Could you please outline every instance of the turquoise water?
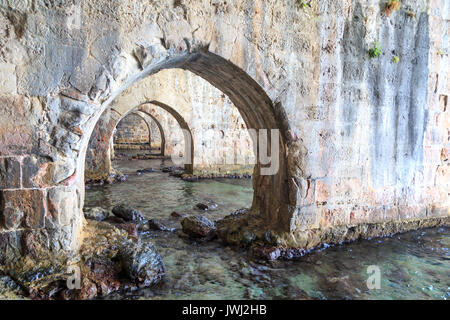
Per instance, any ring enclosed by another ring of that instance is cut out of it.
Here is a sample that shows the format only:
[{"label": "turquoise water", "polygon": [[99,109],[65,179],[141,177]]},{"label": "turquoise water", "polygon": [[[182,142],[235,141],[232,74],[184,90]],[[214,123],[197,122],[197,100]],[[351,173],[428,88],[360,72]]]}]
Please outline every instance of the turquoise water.
[{"label": "turquoise water", "polygon": [[[265,262],[252,260],[245,251],[234,250],[223,245],[218,241],[199,243],[179,237],[176,232],[153,231],[141,235],[144,241],[151,241],[156,245],[167,267],[167,274],[164,282],[152,288],[142,289],[132,293],[117,293],[106,298],[113,299],[346,299],[450,299],[450,228],[431,228],[379,239],[366,240],[330,247],[325,250],[319,250],[295,261],[279,261]],[[119,202],[126,202],[150,218],[158,218],[179,229],[179,220],[169,218],[172,211],[188,214],[203,214],[212,220],[217,220],[237,209],[250,206],[253,194],[251,180],[203,180],[199,182],[187,182],[160,171],[161,167],[171,165],[167,160],[119,160],[114,162],[117,169],[130,174],[127,181],[113,185],[95,186],[86,191],[85,207],[100,206],[110,209]],[[380,289],[368,289],[367,281],[372,272],[368,273],[368,266],[375,266],[380,272]],[[218,209],[204,213],[194,208],[196,203],[212,201],[218,204]],[[155,168],[155,172],[136,175],[136,169]]]}]

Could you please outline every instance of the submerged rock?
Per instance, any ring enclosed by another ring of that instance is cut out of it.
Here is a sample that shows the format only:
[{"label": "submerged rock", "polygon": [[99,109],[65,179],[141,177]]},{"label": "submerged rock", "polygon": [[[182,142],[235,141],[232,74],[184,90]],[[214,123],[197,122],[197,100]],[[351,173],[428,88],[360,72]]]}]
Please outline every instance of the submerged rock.
[{"label": "submerged rock", "polygon": [[112,210],[112,213],[116,216],[125,220],[126,221],[141,222],[145,219],[141,212],[128,206],[124,204],[118,204],[120,205],[116,205]]},{"label": "submerged rock", "polygon": [[127,222],[123,219],[119,217],[112,215],[114,216],[110,216],[104,220],[102,221],[107,222],[113,224],[120,224],[125,223]]},{"label": "submerged rock", "polygon": [[162,172],[168,173],[173,172],[183,171],[185,169],[181,167],[171,166],[169,167],[164,167],[162,168]]},{"label": "submerged rock", "polygon": [[147,168],[145,169],[141,169],[137,170],[138,175],[139,174],[146,173],[154,172],[154,169],[152,168]]},{"label": "submerged rock", "polygon": [[123,182],[127,180],[128,176],[123,174],[119,174],[121,175],[117,175],[115,181],[118,182]]},{"label": "submerged rock", "polygon": [[194,182],[199,180],[199,178],[200,177],[189,174],[183,174],[180,176],[182,180],[189,182]]},{"label": "submerged rock", "polygon": [[208,210],[216,209],[219,206],[216,203],[212,202],[208,202],[204,203],[200,203],[196,204],[196,208],[200,209],[201,210],[207,211]]},{"label": "submerged rock", "polygon": [[128,175],[122,174],[120,172],[114,171],[113,172],[106,176],[102,175],[90,174],[87,176],[85,181],[86,185],[97,185],[112,184],[126,181],[128,177]]},{"label": "submerged rock", "polygon": [[165,266],[161,257],[154,246],[150,243],[137,243],[129,242],[120,248],[119,253],[124,274],[140,286],[149,286],[158,283],[163,277],[166,271]]},{"label": "submerged rock", "polygon": [[109,211],[103,208],[99,207],[95,207],[93,208],[89,208],[84,210],[84,215],[86,219],[89,219],[98,221],[102,221],[109,217]]},{"label": "submerged rock", "polygon": [[123,182],[127,180],[128,176],[128,175],[123,174],[117,172],[110,174],[106,180],[104,181],[109,184],[113,184],[119,182]]},{"label": "submerged rock", "polygon": [[170,214],[171,218],[172,218],[176,219],[185,217],[185,215],[181,213],[174,211]]},{"label": "submerged rock", "polygon": [[191,216],[184,218],[181,222],[183,232],[193,238],[206,239],[212,239],[216,234],[216,230],[215,223],[203,216]]},{"label": "submerged rock", "polygon": [[275,247],[270,247],[252,246],[250,252],[251,256],[258,259],[271,260],[276,260],[280,257],[282,253],[280,249]]},{"label": "submerged rock", "polygon": [[148,225],[151,230],[167,231],[172,232],[176,229],[175,228],[168,226],[164,221],[157,219],[151,219],[148,221]]}]

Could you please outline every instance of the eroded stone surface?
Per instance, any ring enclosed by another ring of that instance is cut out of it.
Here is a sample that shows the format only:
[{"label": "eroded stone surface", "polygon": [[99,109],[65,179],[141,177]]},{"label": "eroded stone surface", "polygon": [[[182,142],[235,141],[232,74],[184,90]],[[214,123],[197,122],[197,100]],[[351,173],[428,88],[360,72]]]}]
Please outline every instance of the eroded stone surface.
[{"label": "eroded stone surface", "polygon": [[21,187],[20,161],[16,158],[0,158],[0,189],[17,188]]},{"label": "eroded stone surface", "polygon": [[143,245],[142,243],[134,244],[136,243],[130,243],[121,247],[120,253],[120,257],[124,271],[131,280],[143,286],[148,286],[159,282],[165,274],[166,270],[163,262],[156,249],[152,245],[148,244]]},{"label": "eroded stone surface", "polygon": [[110,213],[109,211],[103,208],[99,207],[96,207],[85,210],[84,211],[84,216],[88,219],[99,221],[105,220],[105,219],[109,217]]},{"label": "eroded stone surface", "polygon": [[216,228],[215,223],[210,220],[204,216],[190,216],[181,220],[182,229],[184,233],[195,239],[204,239],[208,240],[213,238],[215,236]]},{"label": "eroded stone surface", "polygon": [[38,229],[44,227],[44,221],[46,213],[45,206],[45,192],[42,190],[34,189],[32,190],[10,191],[1,191],[1,209],[3,221],[2,222],[2,227],[6,229],[14,229],[25,228]]},{"label": "eroded stone surface", "polygon": [[116,216],[126,221],[141,222],[145,219],[141,212],[125,204],[118,204],[120,205],[116,205],[112,210],[112,213]]}]

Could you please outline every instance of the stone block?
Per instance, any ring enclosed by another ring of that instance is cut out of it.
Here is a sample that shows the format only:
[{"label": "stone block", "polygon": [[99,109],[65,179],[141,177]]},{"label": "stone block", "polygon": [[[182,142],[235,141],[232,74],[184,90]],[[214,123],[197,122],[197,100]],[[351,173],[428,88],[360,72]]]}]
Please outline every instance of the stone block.
[{"label": "stone block", "polygon": [[290,203],[298,206],[302,206],[311,205],[313,202],[314,185],[312,180],[300,178],[296,180],[297,182],[293,179],[289,180],[289,191],[290,189],[289,199]]},{"label": "stone block", "polygon": [[16,188],[20,188],[20,163],[18,159],[11,157],[6,158],[0,158],[0,189]]},{"label": "stone block", "polygon": [[367,212],[368,216],[368,222],[372,223],[381,222],[385,221],[385,208],[383,207],[372,207],[374,208],[369,208]]},{"label": "stone block", "polygon": [[426,218],[427,214],[427,210],[425,207],[419,206],[403,205],[399,205],[398,208],[399,216],[400,220],[405,220],[419,218]]},{"label": "stone block", "polygon": [[316,180],[315,183],[315,200],[316,204],[321,204],[326,203],[329,199],[330,194],[329,185],[325,182],[321,180]]},{"label": "stone block", "polygon": [[7,63],[0,63],[0,94],[8,94],[15,93],[17,90],[16,78],[15,69],[15,65]]},{"label": "stone block", "polygon": [[445,216],[450,216],[450,208],[443,206],[431,206],[431,207],[428,211],[429,215],[432,216],[436,217],[440,216],[444,217]]},{"label": "stone block", "polygon": [[350,222],[350,210],[346,210],[345,208],[336,208],[332,209],[324,209],[322,216],[321,223],[321,227],[331,227],[344,225],[348,225]]},{"label": "stone block", "polygon": [[399,211],[398,207],[394,206],[385,206],[385,216],[386,220],[390,221],[391,220],[397,220],[399,217]]},{"label": "stone block", "polygon": [[47,203],[48,212],[46,218],[46,225],[56,228],[62,226],[68,226],[77,215],[81,215],[80,206],[81,199],[80,198],[80,194],[74,185],[70,187],[63,187],[53,188],[48,190]]},{"label": "stone block", "polygon": [[12,262],[15,260],[21,255],[22,251],[21,245],[22,231],[15,231],[1,232],[0,230],[0,265],[4,265]]},{"label": "stone block", "polygon": [[361,180],[357,178],[349,178],[347,179],[340,179],[335,183],[331,187],[331,195],[334,199],[334,197],[344,199],[355,199],[359,200],[361,192]]},{"label": "stone block", "polygon": [[35,116],[29,113],[30,106],[30,102],[27,98],[20,96],[0,95],[0,156],[19,155],[27,153],[31,153],[33,146],[33,137],[36,123],[34,122],[37,120]]},{"label": "stone block", "polygon": [[370,222],[370,219],[369,214],[367,210],[363,208],[353,208],[350,213],[349,219],[351,224],[366,223]]},{"label": "stone block", "polygon": [[42,157],[33,156],[25,157],[22,162],[22,166],[23,188],[41,188],[48,187],[53,185],[53,174],[55,170],[54,164],[47,159]]},{"label": "stone block", "polygon": [[318,228],[320,223],[321,214],[321,210],[315,206],[306,206],[308,207],[303,207],[298,209],[295,218],[295,225],[296,229],[303,230],[314,228]]},{"label": "stone block", "polygon": [[44,227],[45,210],[44,199],[44,191],[39,189],[28,189],[24,190],[7,190],[1,191],[0,199],[1,199],[0,203],[1,223],[2,228],[10,230],[21,228],[40,228]]}]

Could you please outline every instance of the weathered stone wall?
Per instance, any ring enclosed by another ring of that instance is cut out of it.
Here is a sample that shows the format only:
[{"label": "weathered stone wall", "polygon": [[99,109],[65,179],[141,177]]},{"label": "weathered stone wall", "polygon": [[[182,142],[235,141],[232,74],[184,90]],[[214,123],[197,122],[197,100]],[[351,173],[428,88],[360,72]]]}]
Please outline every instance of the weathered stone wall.
[{"label": "weathered stone wall", "polygon": [[144,112],[138,111],[134,112],[140,115],[141,117],[145,119],[149,126],[151,143],[151,149],[154,150],[161,150],[161,147],[164,142],[163,143],[161,133],[163,130],[163,126],[157,121],[155,117]]},{"label": "weathered stone wall", "polygon": [[150,133],[150,124],[146,120],[146,119],[137,114],[132,113],[123,118],[117,125],[115,133],[113,139],[114,143],[119,144],[149,144],[151,139]]},{"label": "weathered stone wall", "polygon": [[[253,212],[257,213],[258,229],[274,231],[286,246],[311,247],[323,241],[334,242],[358,236],[383,234],[385,225],[396,222],[400,231],[412,226],[432,225],[435,217],[449,218],[449,106],[448,56],[449,4],[444,0],[404,0],[400,9],[387,16],[383,13],[384,1],[366,0],[314,0],[305,9],[295,1],[154,1],[54,1],[0,0],[0,177],[1,195],[0,260],[3,264],[23,255],[42,258],[39,248],[66,253],[77,248],[81,229],[85,156],[91,134],[102,113],[128,88],[139,85],[163,69],[181,68],[195,73],[222,91],[238,109],[247,127],[258,129],[280,129],[280,170],[273,176],[263,175],[264,165],[255,166]],[[374,59],[366,53],[376,40],[381,44],[382,54]],[[379,226],[367,233],[366,222]],[[409,224],[418,219],[429,222]],[[244,225],[235,232],[246,231]]]},{"label": "weathered stone wall", "polygon": [[[325,229],[329,227],[433,217],[449,214],[449,169],[448,165],[449,129],[449,112],[445,113],[444,101],[449,93],[448,70],[448,54],[438,54],[448,49],[449,6],[445,1],[402,1],[401,8],[390,15],[382,14],[386,4],[382,1],[337,1],[334,7],[327,2],[320,3],[319,8],[321,22],[319,30],[320,54],[317,94],[317,102],[310,106],[299,108],[294,116],[303,136],[317,137],[306,142],[306,171],[308,190],[303,206],[298,211],[299,216],[313,216],[308,226],[300,217],[299,232],[310,227]],[[374,47],[375,42],[379,42],[382,52],[379,57],[369,58],[367,50]]]}]

